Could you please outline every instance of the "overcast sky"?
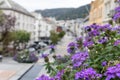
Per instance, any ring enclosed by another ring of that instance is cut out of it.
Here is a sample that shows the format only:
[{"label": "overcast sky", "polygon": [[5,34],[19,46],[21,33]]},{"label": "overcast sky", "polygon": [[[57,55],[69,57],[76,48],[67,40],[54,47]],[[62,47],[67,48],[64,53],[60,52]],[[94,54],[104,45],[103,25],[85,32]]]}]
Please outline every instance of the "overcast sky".
[{"label": "overcast sky", "polygon": [[87,4],[91,2],[91,0],[12,0],[16,2],[25,8],[30,11],[33,11],[37,9],[43,9],[41,10],[45,9],[58,8],[63,8],[74,7],[74,8]]}]

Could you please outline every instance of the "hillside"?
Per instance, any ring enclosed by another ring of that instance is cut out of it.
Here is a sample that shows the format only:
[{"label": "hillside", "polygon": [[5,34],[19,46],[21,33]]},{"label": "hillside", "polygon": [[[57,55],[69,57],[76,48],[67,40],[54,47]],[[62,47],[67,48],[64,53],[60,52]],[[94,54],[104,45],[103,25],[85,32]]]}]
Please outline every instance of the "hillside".
[{"label": "hillside", "polygon": [[45,17],[51,17],[49,16],[54,17],[58,20],[65,20],[70,19],[83,18],[87,16],[90,9],[90,4],[87,4],[87,5],[79,7],[80,8],[62,8],[50,9],[40,10],[36,10],[35,12],[43,14],[41,15]]}]

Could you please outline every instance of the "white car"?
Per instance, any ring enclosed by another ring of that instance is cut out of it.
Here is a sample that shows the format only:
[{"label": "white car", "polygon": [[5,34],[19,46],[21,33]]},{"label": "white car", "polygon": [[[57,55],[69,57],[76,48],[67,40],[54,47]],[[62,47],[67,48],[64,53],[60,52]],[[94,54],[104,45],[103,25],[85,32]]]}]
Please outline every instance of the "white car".
[{"label": "white car", "polygon": [[38,45],[40,45],[42,47],[46,47],[48,45],[43,42],[39,42]]}]

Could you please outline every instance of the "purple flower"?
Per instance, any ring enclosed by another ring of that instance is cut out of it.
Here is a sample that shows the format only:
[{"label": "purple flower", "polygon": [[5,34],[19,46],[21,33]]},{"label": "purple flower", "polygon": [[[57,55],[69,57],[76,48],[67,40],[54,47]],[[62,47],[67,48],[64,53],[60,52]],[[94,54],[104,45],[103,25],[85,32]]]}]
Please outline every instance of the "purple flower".
[{"label": "purple flower", "polygon": [[101,26],[96,24],[97,23],[95,23],[91,25],[92,30],[99,30]]},{"label": "purple flower", "polygon": [[64,74],[64,70],[59,71],[56,75],[55,77],[54,75],[54,79],[57,80],[62,80],[62,75]]},{"label": "purple flower", "polygon": [[56,58],[57,59],[61,59],[63,57],[61,55],[57,55]]},{"label": "purple flower", "polygon": [[78,67],[82,65],[85,60],[89,57],[88,52],[77,52],[77,53],[73,55],[71,59],[74,67]]},{"label": "purple flower", "polygon": [[118,7],[116,7],[115,10],[116,12],[120,12],[120,6]]},{"label": "purple flower", "polygon": [[83,43],[84,47],[90,47],[94,45],[94,43],[90,37],[87,37],[85,41]]},{"label": "purple flower", "polygon": [[44,58],[48,57],[48,54],[42,54],[41,57]]},{"label": "purple flower", "polygon": [[106,66],[107,65],[107,61],[103,61],[105,62],[102,62],[102,66]]},{"label": "purple flower", "polygon": [[114,22],[115,21],[119,19],[120,17],[120,12],[116,13],[113,17]]},{"label": "purple flower", "polygon": [[119,35],[120,33],[120,26],[116,26],[112,28],[112,31],[116,31]]},{"label": "purple flower", "polygon": [[120,2],[120,0],[116,0],[119,2]]},{"label": "purple flower", "polygon": [[107,42],[108,40],[108,38],[106,37],[101,38],[98,42],[101,44],[103,44]]},{"label": "purple flower", "polygon": [[100,34],[101,33],[97,30],[94,30],[88,33],[90,37],[91,36],[99,36]]},{"label": "purple flower", "polygon": [[114,42],[114,46],[118,46],[120,44],[120,40],[117,40]]},{"label": "purple flower", "polygon": [[74,42],[72,42],[68,44],[68,47],[74,47],[78,45]]},{"label": "purple flower", "polygon": [[53,49],[56,47],[54,45],[50,45],[50,49],[54,48]]},{"label": "purple flower", "polygon": [[82,37],[77,37],[79,38],[76,38],[77,43],[78,41],[82,41]]},{"label": "purple flower", "polygon": [[91,26],[87,26],[86,25],[85,30],[89,32],[90,30],[91,32]]},{"label": "purple flower", "polygon": [[102,31],[111,30],[112,28],[110,24],[106,24],[102,26],[101,25],[101,29]]},{"label": "purple flower", "polygon": [[77,48],[75,47],[68,47],[67,52],[71,54],[74,54],[76,52]]},{"label": "purple flower", "polygon": [[115,66],[109,67],[105,73],[104,75],[106,76],[106,80],[110,80],[115,78],[119,78],[120,80],[120,64],[118,64]]},{"label": "purple flower", "polygon": [[95,79],[96,80],[102,77],[102,75],[97,73],[93,68],[89,68],[87,69],[86,69],[76,73],[75,76],[75,80],[83,80],[81,79],[87,80],[91,80]]},{"label": "purple flower", "polygon": [[69,43],[67,50],[67,52],[71,54],[71,53],[75,53],[75,51],[76,51],[78,46],[77,45],[75,42],[70,42],[72,43]]},{"label": "purple flower", "polygon": [[49,76],[41,75],[43,76],[41,76],[35,80],[51,80]]},{"label": "purple flower", "polygon": [[35,62],[38,61],[38,57],[34,54],[36,53],[31,53],[29,56],[29,58],[31,62]]}]

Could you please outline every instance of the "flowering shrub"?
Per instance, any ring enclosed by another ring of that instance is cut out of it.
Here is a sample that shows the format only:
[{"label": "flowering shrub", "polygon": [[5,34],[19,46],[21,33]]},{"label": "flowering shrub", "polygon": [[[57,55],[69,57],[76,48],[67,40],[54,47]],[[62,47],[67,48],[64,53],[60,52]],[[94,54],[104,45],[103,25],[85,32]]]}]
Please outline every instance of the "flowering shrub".
[{"label": "flowering shrub", "polygon": [[86,69],[76,73],[75,75],[75,79],[78,80],[84,80],[82,79],[87,80],[96,80],[102,77],[102,75],[97,73],[93,68],[90,68]]},{"label": "flowering shrub", "polygon": [[73,42],[72,42],[68,44],[68,47],[67,52],[71,54],[74,54],[77,49],[77,44]]},{"label": "flowering shrub", "polygon": [[[86,35],[86,37],[82,37],[82,36],[78,38],[73,42],[71,42],[68,46],[68,50],[67,48],[68,53],[71,53],[67,56],[69,56],[68,61],[64,63],[64,62],[59,63],[61,64],[54,64],[55,67],[50,68],[53,69],[52,73],[50,73],[52,79],[55,80],[120,80],[120,64],[118,64],[119,62],[116,63],[115,61],[120,61],[120,51],[119,53],[120,47],[120,26],[113,26],[109,24],[103,25],[98,25],[94,23],[94,24],[85,27]],[[116,12],[114,16],[113,17],[114,22],[120,18],[120,7],[117,7],[115,10]],[[61,73],[58,72],[62,70],[64,71]],[[55,77],[56,74],[58,78]],[[57,59],[56,57],[55,61],[56,63],[56,59]],[[120,3],[120,0],[118,0],[119,1]]]},{"label": "flowering shrub", "polygon": [[25,63],[32,63],[38,61],[38,58],[35,53],[29,53],[29,51],[27,50],[23,50],[25,51],[22,51],[16,54],[13,59],[18,62]]},{"label": "flowering shrub", "polygon": [[[117,80],[119,78],[120,80],[120,64],[118,64],[115,66],[109,67],[105,73],[104,75],[107,76],[106,79],[107,80],[111,80],[113,78],[114,79],[115,78]],[[117,77],[118,77],[118,78],[117,79]]]},{"label": "flowering shrub", "polygon": [[73,64],[73,67],[78,67],[82,65],[84,61],[88,58],[88,53],[86,52],[77,52],[77,53],[73,55],[71,59]]}]

